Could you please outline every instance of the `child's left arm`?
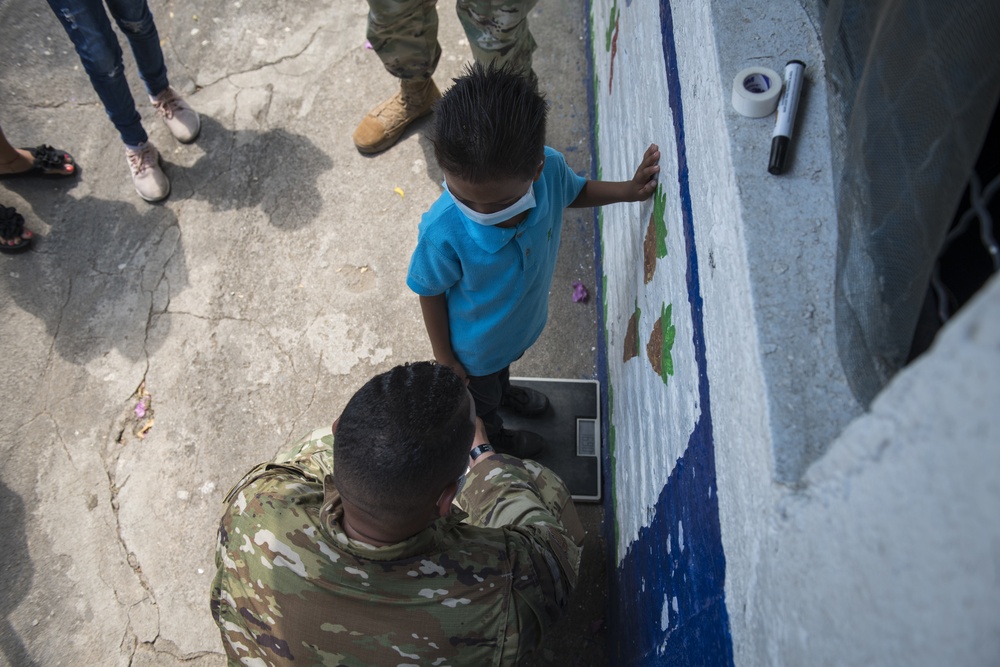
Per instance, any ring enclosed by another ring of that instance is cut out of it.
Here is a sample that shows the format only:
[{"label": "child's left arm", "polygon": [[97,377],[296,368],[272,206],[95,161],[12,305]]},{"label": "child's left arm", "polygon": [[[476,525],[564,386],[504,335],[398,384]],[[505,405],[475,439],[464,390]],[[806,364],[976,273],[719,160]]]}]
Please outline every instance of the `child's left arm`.
[{"label": "child's left arm", "polygon": [[624,202],[644,201],[652,195],[657,185],[657,175],[659,171],[658,161],[660,156],[658,145],[651,144],[644,154],[640,164],[631,180],[619,182],[611,182],[588,180],[577,197],[568,207],[575,208],[582,208],[600,206],[613,203]]}]

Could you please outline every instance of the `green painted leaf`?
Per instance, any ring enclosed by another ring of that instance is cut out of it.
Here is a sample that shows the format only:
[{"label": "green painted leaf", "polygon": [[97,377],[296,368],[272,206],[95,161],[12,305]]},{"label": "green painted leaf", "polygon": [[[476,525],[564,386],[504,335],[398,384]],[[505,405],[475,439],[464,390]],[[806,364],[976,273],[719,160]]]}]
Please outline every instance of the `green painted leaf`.
[{"label": "green painted leaf", "polygon": [[[593,107],[593,130],[594,134],[595,158],[597,162],[597,180],[601,180],[600,152],[599,150],[600,144],[599,140],[600,134],[600,126],[599,105],[595,104]],[[600,89],[598,76],[595,69],[593,80],[593,88],[595,99],[599,99],[598,95]]]},{"label": "green painted leaf", "polygon": [[654,205],[653,216],[656,234],[656,257],[661,259],[667,256],[668,252],[666,244],[667,234],[667,230],[665,217],[666,213],[666,194],[661,184],[657,188],[654,194]]},{"label": "green painted leaf", "polygon": [[671,323],[672,315],[672,303],[661,308],[662,355],[661,362],[661,376],[666,384],[668,377],[673,376],[674,372],[674,366],[672,356],[672,348],[675,341],[676,333],[676,327]]},{"label": "green painted leaf", "polygon": [[[616,447],[616,433],[613,419],[614,413],[614,392],[613,387],[609,382],[608,391],[608,403],[609,439],[608,448],[610,460],[610,468],[611,480],[610,484],[611,490],[612,517],[617,517],[617,493],[616,459],[615,455]],[[616,519],[614,524],[615,536],[615,544],[617,544],[619,539],[618,533],[619,529],[617,520]]]},{"label": "green painted leaf", "polygon": [[608,308],[608,280],[606,274],[602,274],[603,311],[606,339],[607,339]]},{"label": "green painted leaf", "polygon": [[606,51],[610,53],[611,49],[613,36],[619,13],[617,4],[617,0],[615,1],[611,9],[606,37]]}]

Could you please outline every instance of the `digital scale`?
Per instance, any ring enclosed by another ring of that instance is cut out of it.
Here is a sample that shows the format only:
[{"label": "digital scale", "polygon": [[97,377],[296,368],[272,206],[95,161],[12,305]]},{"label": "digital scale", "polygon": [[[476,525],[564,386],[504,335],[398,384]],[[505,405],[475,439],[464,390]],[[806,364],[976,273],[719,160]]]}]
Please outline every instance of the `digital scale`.
[{"label": "digital scale", "polygon": [[574,500],[588,502],[601,502],[601,443],[600,386],[597,380],[551,379],[539,378],[512,378],[511,384],[530,388],[542,392],[548,397],[550,405],[543,414],[530,418],[519,415],[501,406],[498,410],[506,428],[532,431],[545,438],[546,446],[531,458],[551,469],[565,482]]}]

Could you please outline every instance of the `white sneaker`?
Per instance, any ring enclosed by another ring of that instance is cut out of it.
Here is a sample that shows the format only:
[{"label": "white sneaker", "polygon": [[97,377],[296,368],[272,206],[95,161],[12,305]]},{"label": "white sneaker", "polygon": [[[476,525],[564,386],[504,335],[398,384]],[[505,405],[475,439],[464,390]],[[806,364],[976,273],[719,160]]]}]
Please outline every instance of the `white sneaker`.
[{"label": "white sneaker", "polygon": [[155,97],[150,96],[150,100],[165,124],[169,130],[177,140],[183,143],[190,143],[196,139],[200,131],[200,119],[197,113],[173,88],[169,86]]},{"label": "white sneaker", "polygon": [[170,183],[168,178],[161,168],[159,162],[159,153],[153,144],[148,141],[135,150],[126,147],[126,156],[135,189],[144,200],[151,202],[159,201],[167,197],[170,192]]}]

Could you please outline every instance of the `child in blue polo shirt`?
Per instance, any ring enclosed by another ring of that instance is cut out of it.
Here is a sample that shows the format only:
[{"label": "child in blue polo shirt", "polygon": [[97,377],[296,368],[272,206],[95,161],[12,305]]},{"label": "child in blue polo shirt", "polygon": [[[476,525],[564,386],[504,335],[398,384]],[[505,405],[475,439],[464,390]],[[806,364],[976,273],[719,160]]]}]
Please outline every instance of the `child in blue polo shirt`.
[{"label": "child in blue polo shirt", "polygon": [[467,383],[491,443],[500,451],[523,457],[535,454],[543,445],[542,437],[531,432],[505,429],[496,409],[503,405],[528,416],[543,413],[549,402],[541,392],[509,384],[509,368],[538,338],[547,320],[549,292],[559,246],[563,210],[648,199],[655,189],[659,155],[657,145],[648,147],[632,180],[620,182],[589,181],[569,170],[561,153],[544,145],[547,104],[532,82],[507,68],[474,63],[434,107],[434,154],[445,176],[445,191],[423,216],[406,283],[419,297],[423,317],[436,361],[452,367]]}]

